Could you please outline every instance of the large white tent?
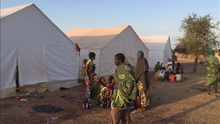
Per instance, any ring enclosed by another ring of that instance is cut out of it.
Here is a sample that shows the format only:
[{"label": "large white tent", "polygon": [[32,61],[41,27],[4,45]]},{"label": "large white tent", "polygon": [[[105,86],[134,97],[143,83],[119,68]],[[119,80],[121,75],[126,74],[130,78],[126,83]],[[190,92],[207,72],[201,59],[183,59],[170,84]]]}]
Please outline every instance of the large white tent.
[{"label": "large white tent", "polygon": [[[99,28],[91,29],[72,29],[67,32],[66,35],[80,46],[81,50],[80,55],[79,70],[79,74],[81,74],[81,69],[83,65],[83,59],[89,59],[88,55],[90,51],[91,52],[95,52],[96,54],[96,58],[94,62],[96,65],[96,72],[98,76],[99,77],[103,76],[106,77],[110,75],[113,75],[115,70],[114,57],[117,53],[122,53],[125,55],[127,63],[131,64],[132,66],[136,66],[137,58],[137,52],[138,50],[142,50],[145,52],[145,56],[147,59],[148,55],[148,50],[132,28],[131,26],[120,26],[118,27]],[[79,79],[83,77],[79,75]]]},{"label": "large white tent", "polygon": [[158,62],[163,63],[163,66],[166,66],[167,63],[169,58],[171,58],[171,51],[170,36],[144,36],[139,38],[141,38],[141,39],[149,50],[149,57],[148,61],[149,65],[150,68],[154,68],[155,64]]},{"label": "large white tent", "polygon": [[15,73],[16,69],[16,65],[18,65],[19,75],[19,80],[20,90],[26,92],[40,91],[44,91],[48,89],[50,91],[54,90],[58,90],[61,86],[69,88],[78,85],[78,63],[79,53],[76,48],[76,44],[69,39],[40,9],[33,4],[29,4],[10,8],[1,9],[1,15],[0,19],[1,27],[1,35],[0,39],[1,47],[1,76],[0,82],[1,98],[8,97],[16,95]]}]

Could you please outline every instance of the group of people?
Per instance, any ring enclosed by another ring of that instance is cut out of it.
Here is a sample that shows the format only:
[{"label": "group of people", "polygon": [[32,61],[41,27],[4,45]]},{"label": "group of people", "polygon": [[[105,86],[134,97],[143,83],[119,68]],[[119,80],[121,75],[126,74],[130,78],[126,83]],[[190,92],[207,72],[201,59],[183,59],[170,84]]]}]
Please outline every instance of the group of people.
[{"label": "group of people", "polygon": [[[111,111],[110,116],[112,124],[118,124],[121,120],[123,124],[127,124],[131,122],[130,113],[127,108],[133,101],[139,102],[140,106],[143,108],[150,104],[150,98],[149,94],[150,90],[150,79],[148,73],[149,66],[147,61],[144,57],[143,51],[139,50],[137,54],[138,59],[135,72],[130,66],[130,65],[125,63],[125,56],[121,53],[116,54],[114,62],[116,66],[114,77],[112,76],[109,77],[106,84],[104,84],[106,78],[101,77],[97,83],[93,89],[92,84],[94,84],[95,75],[94,70],[95,72],[95,67],[93,62],[95,59],[95,53],[91,52],[89,54],[89,59],[86,63],[86,59],[84,62],[83,69],[83,74],[85,78],[86,84],[86,92],[84,96],[83,102],[90,102],[94,105],[98,105],[101,107],[106,108],[111,107]],[[139,97],[140,101],[137,101],[137,97]],[[92,97],[92,103],[90,100]]]},{"label": "group of people", "polygon": [[114,79],[113,75],[112,77],[111,75],[108,79],[107,83],[105,84],[104,85],[105,79],[104,77],[101,77],[97,83],[96,83],[94,88],[91,92],[92,97],[91,98],[93,99],[92,104],[95,105],[99,105],[101,107],[105,108],[109,108],[111,105],[111,100],[113,93],[114,89],[113,86],[115,82]]},{"label": "group of people", "polygon": [[[210,94],[210,89],[211,85],[213,85],[214,93],[217,93],[217,89],[218,81],[220,82],[219,69],[220,71],[220,48],[219,51],[216,55],[214,50],[209,50],[209,51],[205,59],[205,66],[207,70],[207,93]],[[175,61],[177,61],[177,57],[176,57],[175,53],[173,53],[172,58],[173,59],[169,59],[169,61],[167,64],[166,68],[161,66],[163,63],[158,62],[155,66],[154,71],[155,69],[155,79],[160,80],[176,81],[180,81],[181,79],[181,74],[183,74],[183,69],[179,62],[177,62],[177,65],[175,69]]]},{"label": "group of people", "polygon": [[155,79],[158,80],[164,81],[165,80],[173,82],[174,81],[181,81],[181,74],[183,74],[183,69],[180,63],[178,61],[176,65],[175,63],[177,60],[177,55],[176,57],[175,53],[173,53],[172,58],[171,60],[169,57],[166,67],[161,66],[164,64],[162,62],[160,65],[160,62],[157,63],[154,68],[155,74]]},{"label": "group of people", "polygon": [[[111,111],[110,116],[112,124],[118,124],[121,120],[123,124],[131,123],[130,113],[127,108],[133,101],[139,102],[140,106],[143,108],[150,104],[150,98],[149,94],[150,90],[150,79],[148,73],[149,68],[148,62],[144,57],[143,51],[139,50],[137,54],[138,61],[135,70],[130,65],[125,63],[125,56],[121,53],[116,54],[114,62],[116,66],[115,72],[114,76],[110,76],[107,81],[107,83],[103,83],[106,81],[104,77],[101,77],[95,85],[93,89],[92,85],[96,81],[95,74],[95,65],[93,62],[95,59],[95,53],[91,52],[89,54],[89,60],[83,60],[84,65],[83,66],[83,75],[86,82],[86,92],[84,96],[83,102],[86,103],[91,102],[90,99],[93,98],[92,104],[101,106],[99,107],[107,108],[111,107]],[[175,69],[175,61],[177,61],[177,58],[174,52],[171,58],[168,63],[166,67],[162,67],[163,63],[158,62],[154,69],[156,73],[155,77],[160,80],[179,81],[181,80],[181,74],[183,74],[183,68],[178,61],[176,67]],[[217,92],[217,86],[218,74],[220,67],[218,58],[215,57],[213,50],[210,50],[205,60],[205,65],[207,69],[207,86],[208,94],[210,94],[210,85],[213,85],[214,92]],[[136,100],[139,96],[139,101]],[[220,49],[219,54],[220,56]]]}]

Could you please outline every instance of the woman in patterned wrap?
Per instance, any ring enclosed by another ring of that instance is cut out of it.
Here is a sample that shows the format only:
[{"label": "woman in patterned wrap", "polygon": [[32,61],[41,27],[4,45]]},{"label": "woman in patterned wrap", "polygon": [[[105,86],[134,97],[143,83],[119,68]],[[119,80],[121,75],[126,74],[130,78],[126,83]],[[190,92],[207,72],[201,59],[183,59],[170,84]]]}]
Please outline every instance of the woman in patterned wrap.
[{"label": "woman in patterned wrap", "polygon": [[219,65],[219,61],[217,57],[215,57],[214,52],[213,50],[209,50],[208,55],[205,59],[205,64],[207,71],[207,93],[210,94],[210,86],[213,85],[214,93],[217,93],[217,83],[218,77]]},{"label": "woman in patterned wrap", "polygon": [[93,66],[94,68],[93,64],[93,60],[95,60],[95,54],[94,52],[90,52],[89,54],[89,58],[91,58],[87,61],[86,66],[85,72],[85,76],[86,86],[87,84],[86,92],[84,96],[83,103],[88,102],[89,102],[92,88],[92,84],[94,80],[93,79],[93,75],[92,75],[94,71],[93,68],[94,70]]},{"label": "woman in patterned wrap", "polygon": [[142,108],[148,106],[150,103],[150,98],[149,94],[150,88],[150,79],[148,73],[149,65],[148,67],[148,62],[145,57],[144,59],[144,55],[143,51],[139,50],[137,54],[138,60],[136,67],[135,74],[135,78],[137,83],[138,95],[140,98],[141,106]]}]

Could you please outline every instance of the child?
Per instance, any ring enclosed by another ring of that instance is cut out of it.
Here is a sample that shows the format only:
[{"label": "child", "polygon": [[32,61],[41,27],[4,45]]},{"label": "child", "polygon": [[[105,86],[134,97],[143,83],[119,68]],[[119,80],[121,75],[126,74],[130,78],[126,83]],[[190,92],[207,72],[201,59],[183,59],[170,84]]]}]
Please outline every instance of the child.
[{"label": "child", "polygon": [[181,81],[181,76],[179,71],[177,71],[175,75],[176,79],[176,81]]},{"label": "child", "polygon": [[169,71],[173,71],[172,66],[173,64],[171,59],[169,57],[168,61],[169,61],[167,64],[167,70]]},{"label": "child", "polygon": [[95,86],[95,87],[91,94],[92,95],[92,99],[93,99],[92,105],[98,105],[99,95],[104,86],[105,78],[103,77],[101,77],[98,82]]},{"label": "child", "polygon": [[179,62],[178,61],[176,70],[178,70],[182,73],[180,74],[183,74],[183,69]]},{"label": "child", "polygon": [[115,81],[113,76],[110,76],[108,80],[108,82],[110,82],[112,86],[114,85]]},{"label": "child", "polygon": [[164,67],[160,69],[159,76],[159,78],[162,82],[165,78],[165,71],[166,71],[165,67]]},{"label": "child", "polygon": [[176,78],[173,72],[174,71],[171,71],[169,77],[169,81],[172,82],[176,80],[175,78]]},{"label": "child", "polygon": [[107,81],[106,85],[107,86],[103,88],[99,96],[99,103],[100,107],[106,108],[111,107],[111,100],[113,93],[114,89],[109,81],[108,83]]},{"label": "child", "polygon": [[86,67],[86,64],[88,60],[86,59],[84,59],[83,62],[84,66],[83,64],[82,71],[82,75],[85,76],[86,75],[85,71]]}]

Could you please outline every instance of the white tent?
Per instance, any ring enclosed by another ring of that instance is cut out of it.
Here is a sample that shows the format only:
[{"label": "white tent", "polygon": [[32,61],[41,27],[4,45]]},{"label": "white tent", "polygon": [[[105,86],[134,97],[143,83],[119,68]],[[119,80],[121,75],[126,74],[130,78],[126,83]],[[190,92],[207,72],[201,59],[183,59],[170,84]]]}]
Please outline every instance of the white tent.
[{"label": "white tent", "polygon": [[156,63],[159,61],[161,63],[163,63],[163,66],[166,66],[167,63],[169,58],[171,57],[171,51],[170,36],[144,36],[139,38],[141,38],[141,39],[149,50],[149,57],[148,61],[150,68],[154,68]]},{"label": "white tent", "polygon": [[[80,55],[79,70],[79,74],[83,73],[81,72],[83,64],[83,59],[89,59],[88,55],[90,51],[91,52],[95,52],[96,54],[96,58],[94,62],[95,65],[96,63],[96,72],[98,76],[99,77],[103,76],[106,77],[110,75],[113,75],[115,70],[114,57],[117,53],[122,53],[126,56],[126,61],[133,66],[136,66],[137,58],[137,52],[138,50],[142,50],[145,52],[145,56],[147,59],[148,55],[148,50],[140,39],[134,31],[131,26],[121,26],[117,27],[100,28],[90,29],[72,29],[65,34],[70,38],[70,39],[74,41],[80,46],[81,50]],[[79,75],[80,77],[78,78],[83,78]]]},{"label": "white tent", "polygon": [[20,90],[26,92],[41,91],[50,90],[58,90],[62,86],[67,88],[78,85],[77,78],[78,80],[78,63],[79,53],[76,48],[76,44],[71,41],[57,26],[53,24],[41,10],[33,4],[29,4],[10,8],[1,9],[0,24],[1,22],[1,35],[0,39],[1,47],[1,76],[0,82],[1,98],[8,97],[16,95],[15,74],[16,69],[16,65],[18,65],[19,73],[19,80]]}]

